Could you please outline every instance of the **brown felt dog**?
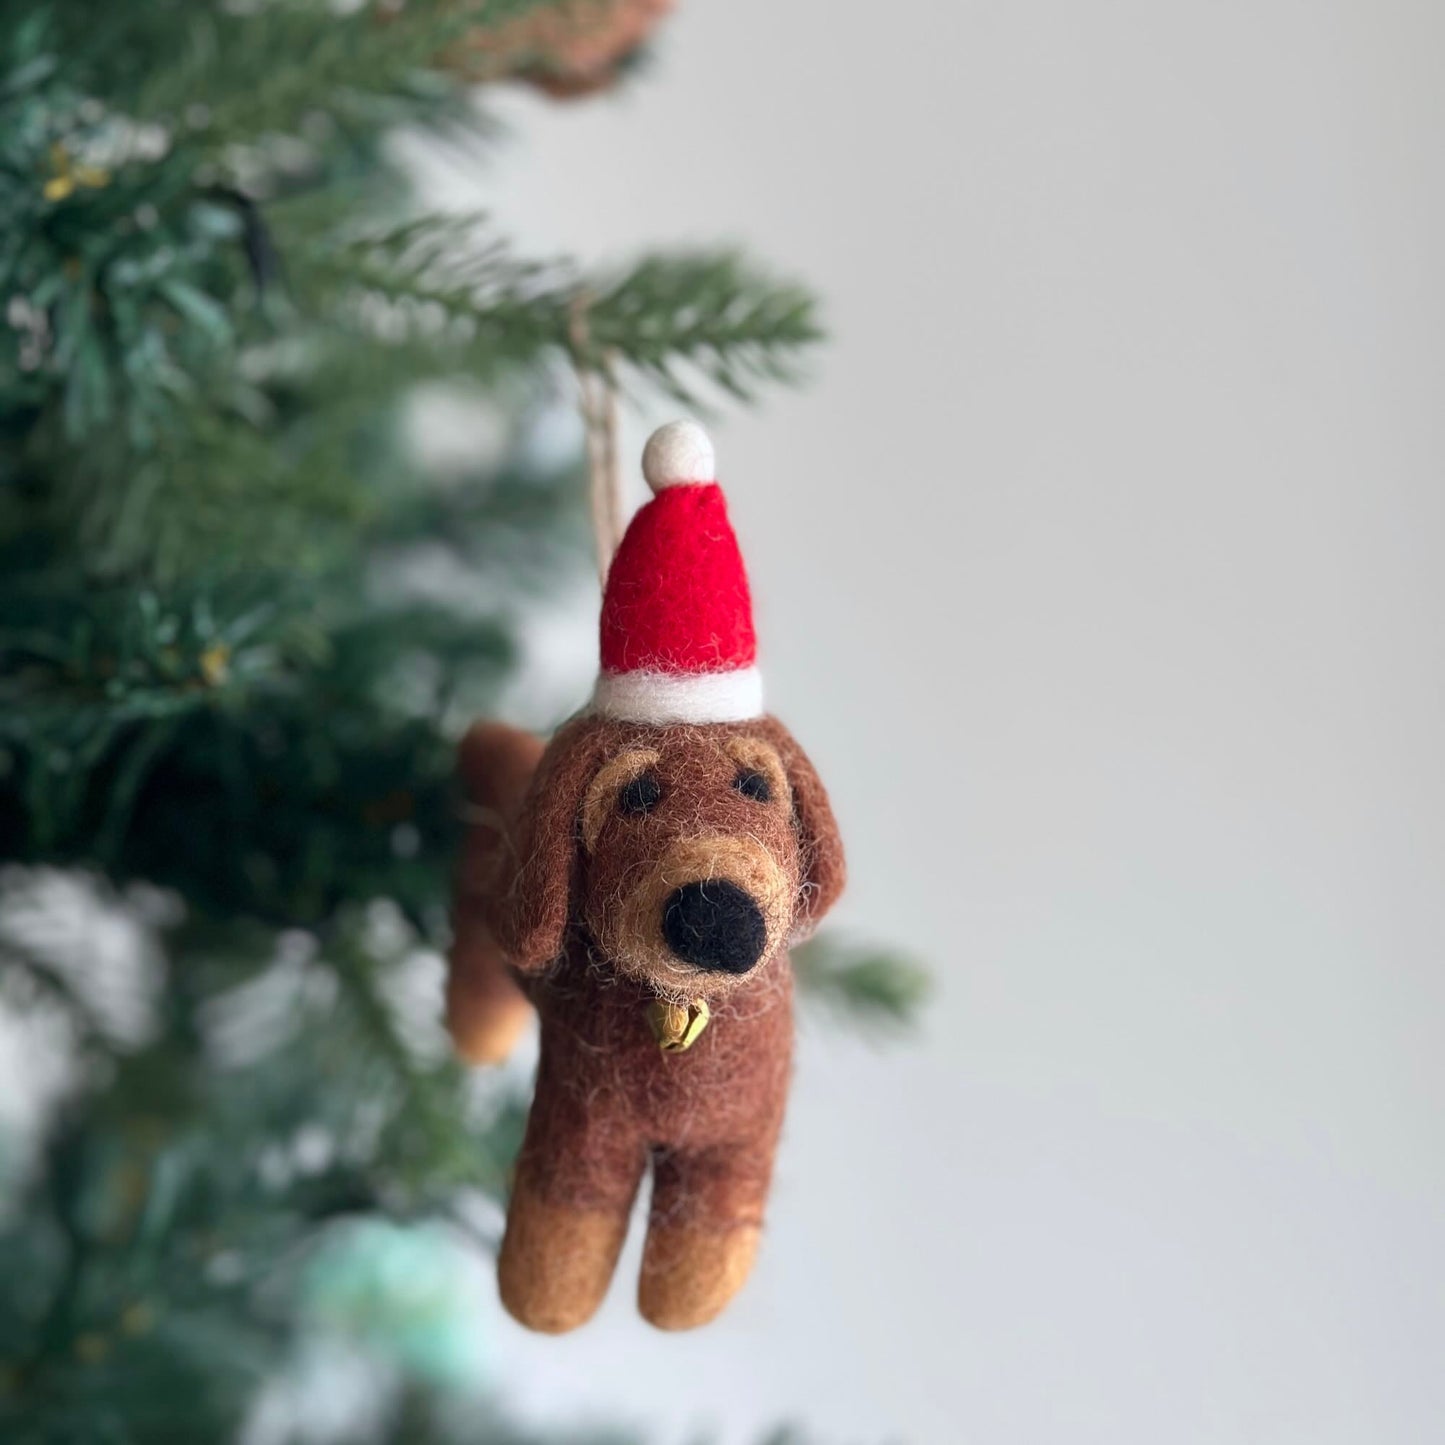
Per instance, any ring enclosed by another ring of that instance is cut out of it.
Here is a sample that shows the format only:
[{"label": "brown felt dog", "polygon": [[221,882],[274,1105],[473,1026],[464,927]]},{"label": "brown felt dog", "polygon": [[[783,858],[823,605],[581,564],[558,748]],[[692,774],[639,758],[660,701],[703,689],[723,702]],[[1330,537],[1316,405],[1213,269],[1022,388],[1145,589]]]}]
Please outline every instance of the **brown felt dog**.
[{"label": "brown felt dog", "polygon": [[824,788],[792,736],[771,716],[722,723],[652,725],[587,714],[566,725],[546,749],[532,736],[498,724],[478,723],[462,744],[462,778],[474,811],[458,889],[448,1006],[450,1027],[461,1051],[476,1062],[505,1058],[534,1004],[542,1024],[537,1088],[518,1164],[498,1269],[503,1302],[523,1325],[549,1332],[568,1331],[591,1317],[609,1286],[642,1175],[651,1162],[654,1188],[638,1295],[643,1316],[662,1329],[692,1328],[714,1317],[744,1282],[755,1254],[785,1102],[793,1031],[788,943],[814,926],[843,888],[843,852]]}]

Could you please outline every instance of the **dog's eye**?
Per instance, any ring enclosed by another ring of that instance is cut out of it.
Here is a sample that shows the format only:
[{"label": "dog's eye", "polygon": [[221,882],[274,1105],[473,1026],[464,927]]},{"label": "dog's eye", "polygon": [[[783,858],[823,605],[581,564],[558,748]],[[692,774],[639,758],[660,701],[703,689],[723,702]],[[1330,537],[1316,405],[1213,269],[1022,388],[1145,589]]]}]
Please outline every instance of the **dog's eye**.
[{"label": "dog's eye", "polygon": [[768,780],[764,774],[755,770],[745,769],[735,777],[732,786],[743,795],[761,803],[771,802],[772,792]]},{"label": "dog's eye", "polygon": [[649,771],[639,774],[621,788],[618,798],[619,811],[624,814],[637,815],[645,814],[652,810],[660,800],[662,792],[661,786],[655,774]]}]

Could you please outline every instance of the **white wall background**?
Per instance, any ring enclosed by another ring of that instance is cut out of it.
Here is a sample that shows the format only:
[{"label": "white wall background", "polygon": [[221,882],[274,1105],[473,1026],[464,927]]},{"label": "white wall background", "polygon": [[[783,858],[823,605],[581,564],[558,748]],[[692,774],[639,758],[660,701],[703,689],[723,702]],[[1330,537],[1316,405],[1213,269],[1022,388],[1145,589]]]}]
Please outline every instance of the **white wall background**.
[{"label": "white wall background", "polygon": [[[503,105],[518,134],[500,167],[431,162],[432,182],[455,205],[489,205],[531,250],[621,258],[645,243],[737,240],[822,290],[834,336],[809,388],[716,427],[722,472],[754,576],[772,701],[820,761],[849,832],[854,883],[842,920],[931,960],[939,991],[920,1041],[881,1051],[808,1029],[767,1248],[753,1285],[720,1325],[680,1340],[651,1333],[633,1313],[634,1254],[599,1324],[563,1341],[531,1339],[498,1316],[498,1375],[536,1417],[633,1418],[667,1445],[708,1424],[730,1445],[785,1417],[810,1422],[823,1442],[1355,1445],[1438,1440],[1445,1416],[1445,577],[1445,165],[1445,10],[1430,0],[1261,0],[1165,5],[1117,0],[861,5],[685,0],[650,75],[623,95],[565,108],[522,94]],[[560,629],[584,655],[596,620],[584,598]]]}]

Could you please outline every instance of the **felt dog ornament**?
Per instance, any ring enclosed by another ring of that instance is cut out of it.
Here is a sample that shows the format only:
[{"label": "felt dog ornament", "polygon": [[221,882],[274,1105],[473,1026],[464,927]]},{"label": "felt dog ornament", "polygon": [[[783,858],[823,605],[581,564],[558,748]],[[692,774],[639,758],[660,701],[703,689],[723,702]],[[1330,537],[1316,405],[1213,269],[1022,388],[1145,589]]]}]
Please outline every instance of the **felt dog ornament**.
[{"label": "felt dog ornament", "polygon": [[748,582],[704,432],[682,421],[652,435],[642,465],[654,497],[634,515],[606,577],[601,622],[601,670],[591,703],[547,744],[496,722],[475,724],[461,746],[461,770],[472,818],[458,881],[448,997],[449,1027],[462,1054],[476,1063],[504,1059],[534,1006],[542,1028],[536,1091],[517,1167],[498,1268],[502,1302],[523,1325],[558,1333],[585,1323],[607,1292],[643,1173],[652,1168],[651,1209],[639,1283],[639,1309],[662,1329],[689,1329],[714,1318],[745,1281],[755,1256],[788,1086],[793,1025],[789,943],[810,931],[841,892],[843,852],[825,791],[804,753],[782,725],[764,713]]}]

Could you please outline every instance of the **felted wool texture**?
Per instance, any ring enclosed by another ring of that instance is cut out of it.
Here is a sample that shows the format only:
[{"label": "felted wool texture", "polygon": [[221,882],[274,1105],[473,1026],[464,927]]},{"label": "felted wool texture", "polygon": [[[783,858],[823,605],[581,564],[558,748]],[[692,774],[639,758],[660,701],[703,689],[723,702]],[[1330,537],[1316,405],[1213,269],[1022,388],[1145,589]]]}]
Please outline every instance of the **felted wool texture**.
[{"label": "felted wool texture", "polygon": [[452,917],[453,939],[447,985],[447,1025],[459,1052],[472,1063],[500,1063],[506,1058],[532,1011],[508,967],[487,918],[487,903],[495,894],[512,826],[543,751],[543,743],[530,735],[502,725],[481,722],[469,731],[458,750],[458,768],[469,820],[454,887]]},{"label": "felted wool texture", "polygon": [[[744,890],[764,915],[768,958],[786,946],[801,885],[799,862],[801,847],[781,760],[773,751],[780,790],[766,804],[744,795],[734,785],[743,767],[728,746],[734,740],[715,728],[653,729],[657,741],[645,749],[623,748],[612,757],[647,756],[646,773],[659,784],[658,802],[643,816],[633,816],[616,806],[619,789],[606,764],[590,782],[583,798],[583,878],[577,913],[595,942],[619,971],[648,981],[658,995],[683,1003],[701,995],[711,1000],[739,985],[737,976],[700,971],[676,958],[663,937],[663,910],[672,891],[697,880],[728,880]],[[594,820],[592,848],[586,848],[586,819]]]},{"label": "felted wool texture", "polygon": [[635,514],[609,568],[600,626],[601,665],[605,674],[645,671],[667,674],[720,672],[752,667],[757,656],[748,579],[721,488],[715,483],[669,485]]},{"label": "felted wool texture", "polygon": [[508,867],[500,874],[485,901],[492,928],[512,966],[525,973],[543,969],[561,954],[572,899],[577,890],[580,865],[578,834],[583,791],[604,760],[607,739],[586,717],[569,722],[555,735],[540,761],[508,833]]},{"label": "felted wool texture", "polygon": [[[703,726],[648,727],[584,715],[556,734],[522,797],[516,772],[528,749],[499,731],[474,735],[510,760],[506,765],[474,761],[469,772],[481,805],[500,806],[503,840],[478,874],[487,924],[541,1016],[541,1058],[499,1267],[505,1304],[521,1322],[540,1329],[569,1329],[590,1315],[605,1289],[643,1170],[653,1162],[654,1192],[640,1298],[644,1315],[665,1328],[685,1328],[711,1318],[745,1279],[761,1223],[785,1104],[793,1033],[788,939],[811,928],[843,887],[843,852],[824,788],[800,747],[775,719]],[[699,878],[728,878],[755,895],[768,926],[767,949],[755,967],[743,975],[709,973],[678,964],[662,943],[657,920],[669,889]],[[647,1020],[648,1005],[657,998],[709,1000],[713,1019],[688,1051],[660,1051]],[[642,771],[658,786],[626,792]]]},{"label": "felted wool texture", "polygon": [[639,1275],[638,1302],[640,1311],[649,1322],[664,1330],[692,1329],[715,1318],[746,1281],[755,1260],[761,1229],[741,1226],[721,1235],[657,1227],[649,1229]]},{"label": "felted wool texture", "polygon": [[705,430],[694,419],[682,418],[659,427],[649,437],[642,454],[642,474],[652,492],[656,493],[669,486],[693,483],[707,484],[716,481],[716,456],[714,447]]},{"label": "felted wool texture", "polygon": [[524,1181],[514,1190],[508,1216],[508,1234],[498,1262],[499,1293],[508,1313],[529,1328],[546,1333],[562,1333],[577,1327],[591,1317],[606,1295],[627,1230],[627,1211],[586,1211],[549,1203],[529,1192]]},{"label": "felted wool texture", "polygon": [[760,737],[775,746],[790,784],[794,823],[799,841],[800,894],[791,938],[795,943],[809,937],[841,895],[846,885],[846,860],[842,840],[824,784],[810,760],[786,726],[770,715],[735,731],[742,737]]},{"label": "felted wool texture", "polygon": [[541,1054],[534,1101],[518,1165],[517,1183],[550,1202],[588,1211],[629,1210],[642,1169],[653,1153],[667,1160],[672,1184],[662,1211],[671,1223],[697,1223],[721,1229],[737,1222],[759,1223],[786,1096],[792,1043],[791,972],[784,957],[773,959],[747,989],[734,994],[716,1008],[709,1026],[684,1054],[661,1051],[646,1021],[651,989],[602,967],[579,929],[560,963],[527,985],[542,1020]]},{"label": "felted wool texture", "polygon": [[[786,1100],[793,1035],[791,973],[785,955],[772,960],[750,984],[717,1007],[710,1025],[686,1053],[663,1053],[646,1022],[649,986],[607,970],[578,929],[558,965],[527,982],[543,1024],[536,1091],[521,1152],[499,1267],[509,1279],[504,1302],[525,1325],[543,1313],[553,1319],[590,1314],[600,1301],[599,1270],[610,1276],[643,1170],[652,1162],[655,1182],[647,1248],[671,1261],[667,1286],[648,1317],[668,1328],[683,1328],[712,1317],[743,1281],[732,1262],[736,1231],[760,1227]],[[569,1247],[536,1225],[538,1216],[555,1221],[559,1214],[584,1222],[560,1232]],[[607,1258],[590,1257],[578,1247],[578,1234],[607,1243]],[[696,1287],[710,1280],[727,1284],[726,1295]],[[683,1259],[669,1242],[681,1236],[690,1242]]]},{"label": "felted wool texture", "polygon": [[523,65],[522,77],[559,98],[585,95],[611,85],[624,58],[643,44],[661,19],[673,8],[674,0],[572,0],[568,3],[522,13],[510,22],[480,24],[463,33],[440,58],[443,66],[467,80],[492,80]]},{"label": "felted wool texture", "polygon": [[[488,901],[493,929],[510,961],[523,972],[543,968],[561,953],[568,920],[588,921],[596,941],[619,943],[612,925],[643,877],[677,842],[701,837],[754,839],[797,884],[788,931],[774,935],[774,948],[810,932],[843,890],[845,871],[842,844],[824,786],[803,751],[783,725],[770,716],[745,723],[652,727],[584,715],[563,726],[543,756],[512,831],[509,866]],[[610,807],[598,810],[597,839],[589,852],[581,837],[586,795],[606,763],[641,750],[653,753],[664,796],[658,808],[641,819],[621,818]],[[682,1002],[697,996],[713,998],[735,985],[736,980],[703,975],[660,958],[649,974],[658,994]],[[759,743],[775,756],[787,793],[765,806],[741,795],[732,786],[741,767],[754,766]],[[629,970],[629,958],[611,959]]]},{"label": "felted wool texture", "polygon": [[747,720],[764,715],[764,692],[761,671],[756,666],[723,672],[681,673],[638,671],[623,673],[601,672],[594,689],[592,709],[600,715],[654,725],[693,724]]}]

